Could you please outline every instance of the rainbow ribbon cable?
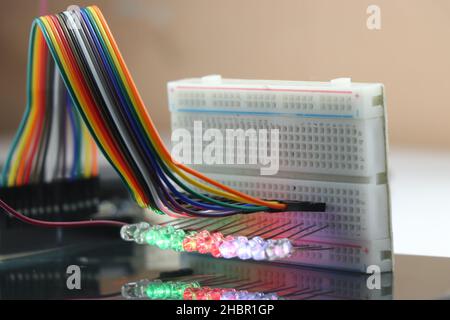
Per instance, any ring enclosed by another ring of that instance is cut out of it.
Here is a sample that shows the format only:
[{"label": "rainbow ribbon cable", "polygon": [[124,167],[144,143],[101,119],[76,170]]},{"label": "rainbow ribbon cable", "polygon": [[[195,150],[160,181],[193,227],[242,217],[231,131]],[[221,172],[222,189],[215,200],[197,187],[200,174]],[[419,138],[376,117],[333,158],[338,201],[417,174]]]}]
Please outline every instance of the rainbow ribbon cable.
[{"label": "rainbow ribbon cable", "polygon": [[[29,48],[29,59],[27,71],[27,103],[26,110],[8,156],[2,176],[0,186],[11,187],[32,184],[40,184],[67,178],[72,179],[91,178],[97,175],[97,150],[78,111],[71,107],[71,103],[59,72],[55,67],[55,61],[51,59],[45,37],[38,29],[33,28]],[[52,154],[56,155],[55,159],[49,159],[49,151],[52,146],[57,146]],[[68,164],[69,151],[67,146],[71,146],[72,163]],[[53,164],[53,170],[48,170],[49,164]]]},{"label": "rainbow ribbon cable", "polygon": [[[180,163],[175,162],[164,145],[151,119],[103,15],[97,7],[93,6],[36,18],[31,30],[28,72],[28,102],[26,112],[13,144],[2,175],[2,185],[9,186],[25,184],[43,178],[52,125],[56,124],[58,144],[55,176],[93,176],[97,174],[96,150],[91,137],[128,187],[133,197],[140,206],[175,217],[214,217],[271,210],[282,211],[288,207],[285,203],[264,200],[252,197],[221,184]],[[71,128],[74,161],[70,168],[65,166],[65,146],[69,138],[65,131],[66,126]],[[192,187],[198,188],[205,192],[195,192]]]}]

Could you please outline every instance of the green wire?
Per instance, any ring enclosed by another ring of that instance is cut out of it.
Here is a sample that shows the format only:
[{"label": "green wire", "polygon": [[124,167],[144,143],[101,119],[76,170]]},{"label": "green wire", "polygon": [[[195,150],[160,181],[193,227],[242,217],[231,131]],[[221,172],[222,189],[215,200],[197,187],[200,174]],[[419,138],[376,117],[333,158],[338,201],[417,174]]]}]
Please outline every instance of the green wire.
[{"label": "green wire", "polygon": [[83,143],[82,138],[83,138],[82,134],[81,117],[77,109],[74,108],[73,112],[75,123],[76,129],[74,133],[74,134],[78,135],[76,140],[78,145],[77,147],[79,151],[77,157],[78,158],[73,160],[76,162],[76,176],[79,178],[82,172],[81,166],[82,160],[82,147]]}]

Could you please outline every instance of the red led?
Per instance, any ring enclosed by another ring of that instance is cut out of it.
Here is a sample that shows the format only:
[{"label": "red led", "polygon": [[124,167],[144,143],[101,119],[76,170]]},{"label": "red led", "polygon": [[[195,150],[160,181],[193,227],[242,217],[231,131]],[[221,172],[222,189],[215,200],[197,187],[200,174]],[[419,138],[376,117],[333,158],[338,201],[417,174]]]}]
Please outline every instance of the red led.
[{"label": "red led", "polygon": [[216,258],[220,258],[221,256],[221,254],[219,248],[220,244],[218,243],[214,243],[212,247],[211,248],[210,252],[212,256]]},{"label": "red led", "polygon": [[210,249],[210,252],[213,257],[217,258],[221,257],[221,253],[220,252],[219,247],[222,243],[224,240],[224,236],[222,233],[218,232],[211,234],[211,236],[213,240],[213,242]]},{"label": "red led", "polygon": [[212,289],[208,287],[204,287],[202,288],[198,288],[196,294],[196,300],[208,300],[209,294],[209,293],[211,290]]},{"label": "red led", "polygon": [[209,293],[209,300],[221,300],[222,293],[224,292],[224,289],[216,288],[217,289],[212,289]]},{"label": "red led", "polygon": [[211,238],[212,237],[214,242],[219,242],[221,243],[224,239],[224,235],[222,233],[218,232],[211,234]]},{"label": "red led", "polygon": [[192,236],[188,236],[184,239],[183,240],[182,245],[184,250],[188,252],[193,252],[197,250],[197,244],[196,239]]},{"label": "red led", "polygon": [[189,288],[185,289],[185,290],[183,294],[183,299],[186,300],[194,300],[194,295],[195,297],[194,290],[196,288]]},{"label": "red led", "polygon": [[213,242],[211,236],[210,236],[203,238],[199,238],[197,244],[197,251],[202,254],[205,254],[210,252]]}]

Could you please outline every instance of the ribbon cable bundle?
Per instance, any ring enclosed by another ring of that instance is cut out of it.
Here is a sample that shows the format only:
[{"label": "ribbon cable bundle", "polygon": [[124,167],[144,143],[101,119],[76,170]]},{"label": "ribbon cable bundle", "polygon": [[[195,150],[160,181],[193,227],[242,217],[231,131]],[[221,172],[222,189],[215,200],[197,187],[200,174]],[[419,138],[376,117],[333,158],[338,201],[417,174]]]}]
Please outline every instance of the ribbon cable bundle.
[{"label": "ribbon cable bundle", "polygon": [[[46,175],[44,170],[52,123],[58,126],[57,138],[59,142],[53,179],[65,177],[73,178],[82,177],[88,178],[97,176],[97,160],[96,149],[91,137],[117,172],[138,204],[143,207],[175,217],[218,217],[262,211],[301,211],[298,205],[259,199],[245,194],[221,184],[184,165],[173,160],[157,131],[147,111],[103,15],[97,7],[93,6],[38,18],[34,21],[31,31],[28,76],[28,104],[22,123],[14,141],[2,175],[2,184],[6,188],[44,180]],[[65,163],[65,144],[67,123],[71,125],[73,140],[73,165],[67,169]],[[325,209],[321,205],[318,211]]]},{"label": "ribbon cable bundle", "polygon": [[44,34],[35,22],[32,29],[29,47],[29,58],[27,70],[27,104],[25,112],[7,158],[0,181],[0,197],[25,214],[37,215],[47,218],[64,219],[59,213],[73,213],[66,218],[82,217],[96,212],[98,205],[98,179],[97,148],[81,115],[73,105],[57,65],[50,53]]}]

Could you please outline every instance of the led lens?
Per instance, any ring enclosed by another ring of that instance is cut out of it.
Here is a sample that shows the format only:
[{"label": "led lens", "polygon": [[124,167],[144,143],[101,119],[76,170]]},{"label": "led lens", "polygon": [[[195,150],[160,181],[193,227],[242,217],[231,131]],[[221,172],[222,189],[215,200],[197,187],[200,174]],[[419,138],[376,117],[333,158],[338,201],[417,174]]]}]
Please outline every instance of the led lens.
[{"label": "led lens", "polygon": [[231,236],[227,236],[220,246],[219,245],[219,250],[223,258],[229,259],[237,256],[237,250],[238,248],[235,241],[234,242],[235,238]]}]

